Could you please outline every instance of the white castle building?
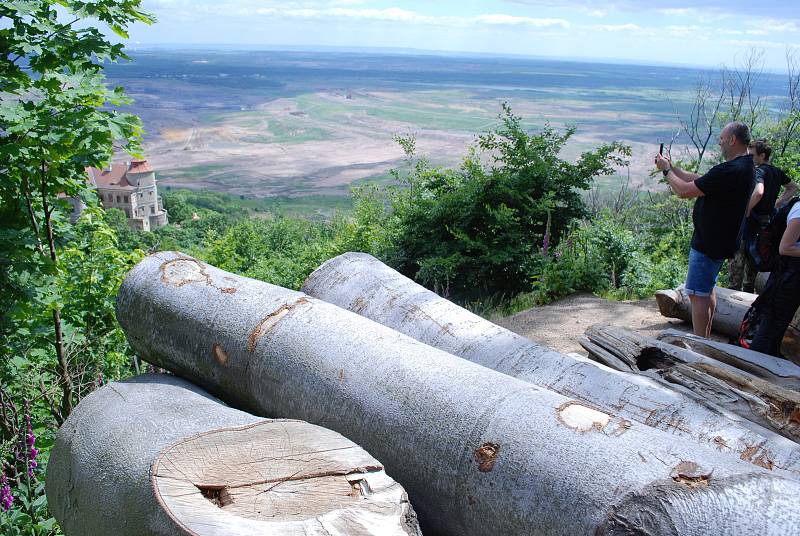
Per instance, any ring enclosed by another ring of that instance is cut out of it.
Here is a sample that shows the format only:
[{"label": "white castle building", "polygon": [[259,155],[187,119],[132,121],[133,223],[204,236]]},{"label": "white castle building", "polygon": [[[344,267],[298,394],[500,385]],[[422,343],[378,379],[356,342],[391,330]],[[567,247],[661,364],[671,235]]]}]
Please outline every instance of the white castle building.
[{"label": "white castle building", "polygon": [[114,208],[122,210],[126,215],[131,226],[137,229],[147,231],[167,225],[168,221],[167,213],[163,207],[162,198],[158,196],[155,173],[146,160],[134,160],[129,162],[112,164],[109,168],[101,170],[94,168],[88,168],[90,179],[95,186],[102,205],[105,209]]}]

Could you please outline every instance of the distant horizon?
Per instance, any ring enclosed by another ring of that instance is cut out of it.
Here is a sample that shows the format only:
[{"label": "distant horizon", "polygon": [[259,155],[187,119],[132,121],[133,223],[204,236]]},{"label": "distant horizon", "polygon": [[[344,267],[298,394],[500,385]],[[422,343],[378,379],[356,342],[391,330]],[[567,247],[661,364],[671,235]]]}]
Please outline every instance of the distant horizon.
[{"label": "distant horizon", "polygon": [[[647,66],[686,69],[701,71],[716,71],[723,67],[724,63],[714,65],[657,61],[646,62],[642,60],[613,57],[550,56],[516,53],[440,50],[403,47],[386,47],[315,45],[246,44],[240,43],[139,43],[135,44],[126,44],[126,51],[145,50],[162,50],[181,51],[185,50],[228,51],[325,52],[401,55],[437,56],[446,57],[526,59],[558,62],[649,67]],[[766,74],[787,75],[786,70],[763,67]]]},{"label": "distant horizon", "polygon": [[800,12],[794,3],[778,0],[763,0],[756,5],[742,0],[666,0],[656,3],[643,0],[615,0],[606,4],[591,0],[445,0],[430,3],[422,0],[223,0],[142,0],[142,8],[155,16],[158,22],[151,26],[136,24],[130,30],[130,44],[140,46],[200,44],[290,48],[294,47],[434,51],[439,54],[488,54],[644,65],[669,65],[704,68],[741,65],[755,59],[772,72],[785,72],[788,53],[800,63]]}]

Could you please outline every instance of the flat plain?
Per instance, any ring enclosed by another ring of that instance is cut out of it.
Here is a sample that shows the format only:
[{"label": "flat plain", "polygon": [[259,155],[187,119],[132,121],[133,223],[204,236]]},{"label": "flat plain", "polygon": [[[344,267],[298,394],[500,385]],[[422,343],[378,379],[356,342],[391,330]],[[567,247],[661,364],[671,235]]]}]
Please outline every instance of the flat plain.
[{"label": "flat plain", "polygon": [[[634,148],[630,168],[599,181],[600,187],[612,187],[628,176],[632,186],[648,189],[659,187],[649,174],[654,152],[660,141],[669,142],[679,129],[678,117],[689,109],[698,80],[714,73],[685,68],[604,64],[501,57],[480,57],[342,52],[237,50],[149,49],[130,51],[133,61],[108,66],[109,83],[123,86],[136,101],[129,110],[141,116],[146,130],[145,151],[166,186],[213,189],[249,198],[313,196],[315,200],[346,196],[353,184],[391,180],[389,170],[405,166],[402,150],[393,137],[413,133],[417,142],[417,154],[438,165],[457,165],[478,137],[499,125],[500,102],[508,102],[527,128],[538,129],[549,123],[560,130],[571,124],[578,129],[563,153],[568,160],[604,142],[620,139]],[[777,76],[762,74],[757,89],[769,102],[779,103],[783,81]],[[689,140],[683,135],[674,139],[678,152]]]}]

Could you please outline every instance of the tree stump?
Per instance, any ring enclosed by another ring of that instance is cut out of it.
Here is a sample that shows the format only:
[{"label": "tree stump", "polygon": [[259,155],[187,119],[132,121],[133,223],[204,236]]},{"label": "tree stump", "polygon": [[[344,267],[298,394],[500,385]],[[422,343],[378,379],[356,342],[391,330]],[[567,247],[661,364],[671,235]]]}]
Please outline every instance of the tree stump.
[{"label": "tree stump", "polygon": [[47,488],[49,507],[68,536],[107,535],[123,536],[174,535],[306,535],[311,533],[361,535],[420,535],[415,516],[403,488],[386,475],[381,464],[360,447],[333,431],[296,420],[267,420],[227,407],[185,381],[169,375],[149,375],[107,385],[81,401],[60,430],[48,465]]}]

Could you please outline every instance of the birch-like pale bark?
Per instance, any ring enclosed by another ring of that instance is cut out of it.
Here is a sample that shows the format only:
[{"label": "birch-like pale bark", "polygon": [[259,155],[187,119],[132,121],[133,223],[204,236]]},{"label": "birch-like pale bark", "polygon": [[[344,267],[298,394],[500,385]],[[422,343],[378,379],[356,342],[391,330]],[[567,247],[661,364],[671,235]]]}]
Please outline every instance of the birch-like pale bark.
[{"label": "birch-like pale bark", "polygon": [[175,535],[216,536],[306,536],[310,534],[376,536],[420,536],[418,524],[403,488],[385,474],[380,463],[357,445],[332,431],[297,420],[267,420],[227,407],[185,380],[164,374],[143,376],[107,385],[82,400],[59,431],[48,465],[46,485],[49,508],[67,536],[171,536]]},{"label": "birch-like pale bark", "polygon": [[302,419],[334,430],[357,442],[385,463],[387,473],[405,487],[424,528],[450,535],[610,534],[627,533],[689,534],[786,534],[800,531],[800,512],[796,507],[800,483],[676,436],[628,420],[437,350],[374,322],[304,294],[230,274],[173,252],[146,257],[128,274],[118,294],[117,315],[131,345],[147,360],[191,379],[236,406],[269,416]]},{"label": "birch-like pale bark", "polygon": [[768,461],[768,466],[789,471],[796,477],[800,474],[800,445],[733,412],[710,404],[705,398],[647,377],[619,372],[581,357],[561,354],[481,318],[426,289],[371,256],[361,253],[346,253],[328,261],[308,277],[303,288],[309,294],[352,311],[397,330],[420,341],[468,360],[584,402],[605,412],[648,425],[746,459]]}]

